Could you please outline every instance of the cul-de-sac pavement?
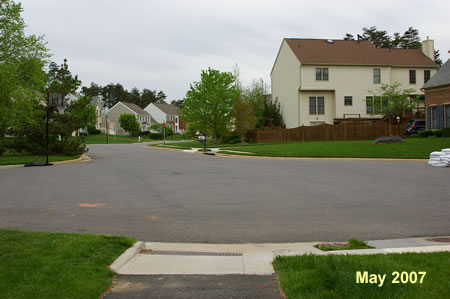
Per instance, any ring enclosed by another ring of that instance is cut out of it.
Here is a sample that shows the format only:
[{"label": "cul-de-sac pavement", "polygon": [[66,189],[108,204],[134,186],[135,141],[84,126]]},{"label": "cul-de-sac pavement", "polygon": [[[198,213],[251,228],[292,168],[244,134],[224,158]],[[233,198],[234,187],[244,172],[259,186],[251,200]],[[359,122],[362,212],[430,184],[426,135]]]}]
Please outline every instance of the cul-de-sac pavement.
[{"label": "cul-de-sac pavement", "polygon": [[353,237],[365,240],[426,236],[447,235],[449,226],[450,188],[447,169],[427,167],[423,161],[352,160],[298,160],[260,159],[211,156],[150,148],[142,144],[120,145],[91,145],[88,153],[92,160],[84,163],[65,164],[46,167],[0,169],[0,227],[4,228],[62,232],[84,232],[133,236],[140,240],[168,242],[239,243],[293,242],[326,240],[343,241]]}]

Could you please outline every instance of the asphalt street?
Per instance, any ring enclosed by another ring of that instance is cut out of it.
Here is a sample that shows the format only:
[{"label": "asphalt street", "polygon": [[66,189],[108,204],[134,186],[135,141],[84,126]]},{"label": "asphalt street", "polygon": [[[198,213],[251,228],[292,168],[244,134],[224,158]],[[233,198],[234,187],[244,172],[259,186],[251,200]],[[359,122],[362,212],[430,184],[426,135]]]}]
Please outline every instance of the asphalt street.
[{"label": "asphalt street", "polygon": [[408,161],[300,160],[278,160],[220,157],[149,148],[142,144],[118,144],[114,145],[90,145],[89,155],[93,158],[90,162],[42,167],[0,169],[0,228],[63,232],[84,232],[132,236],[144,241],[218,243],[265,243],[315,241],[343,241],[353,237],[365,240],[388,239],[423,236],[450,235],[450,168],[427,167],[426,162]]},{"label": "asphalt street", "polygon": [[278,287],[278,282],[275,275],[173,275],[118,275],[113,282],[113,290],[105,294],[103,298],[108,299],[143,298],[176,299],[199,298],[197,299],[224,298],[230,299],[234,298],[245,299],[261,298],[274,299],[279,299],[283,298]]}]

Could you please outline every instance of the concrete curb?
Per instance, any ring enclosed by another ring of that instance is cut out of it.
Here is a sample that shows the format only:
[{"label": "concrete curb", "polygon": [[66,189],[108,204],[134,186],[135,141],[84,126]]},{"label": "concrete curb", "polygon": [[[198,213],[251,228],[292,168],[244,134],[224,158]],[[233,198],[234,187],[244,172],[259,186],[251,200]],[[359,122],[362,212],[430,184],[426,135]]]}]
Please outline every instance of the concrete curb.
[{"label": "concrete curb", "polygon": [[111,269],[117,273],[120,269],[139,253],[141,250],[145,249],[145,243],[141,241],[137,241],[133,246],[128,249],[121,255],[111,264],[110,269]]},{"label": "concrete curb", "polygon": [[[424,246],[413,246],[397,248],[384,248],[349,250],[321,251],[313,246],[318,242],[285,243],[273,244],[269,243],[263,244],[216,244],[182,243],[137,242],[116,260],[110,267],[119,274],[130,275],[222,275],[229,274],[252,275],[270,275],[275,273],[271,262],[278,256],[289,256],[314,255],[318,256],[335,255],[351,256],[355,255],[394,254],[414,252],[415,253],[450,252],[450,246],[448,242],[442,245]],[[141,249],[147,249],[160,252],[155,255],[140,254]],[[237,256],[215,255],[210,253],[237,253],[242,254]],[[194,254],[182,254],[189,251]],[[172,254],[177,251],[181,254]],[[202,256],[202,252],[207,253]]]},{"label": "concrete curb", "polygon": [[[80,158],[68,160],[51,162],[54,165],[59,165],[77,163],[83,163],[92,160],[92,158],[85,154],[81,154]],[[0,169],[5,168],[17,168],[24,167],[24,164],[17,164],[13,165],[4,165],[0,166]]]}]

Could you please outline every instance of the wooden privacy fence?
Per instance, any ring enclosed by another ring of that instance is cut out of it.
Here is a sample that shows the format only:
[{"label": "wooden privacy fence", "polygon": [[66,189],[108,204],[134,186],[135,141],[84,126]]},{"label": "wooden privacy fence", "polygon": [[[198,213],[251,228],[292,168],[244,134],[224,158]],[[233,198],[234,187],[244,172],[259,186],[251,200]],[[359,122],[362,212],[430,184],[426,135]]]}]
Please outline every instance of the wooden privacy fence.
[{"label": "wooden privacy fence", "polygon": [[[307,141],[339,141],[362,140],[373,140],[382,136],[389,136],[389,123],[381,123],[379,124],[347,124],[333,125],[325,124],[314,126],[305,126],[289,129],[278,128],[268,129],[260,129],[249,132],[248,137],[251,142],[263,143],[266,142],[284,142]],[[393,136],[399,136],[404,137],[406,125],[405,123],[401,124],[392,124],[391,130]]]}]

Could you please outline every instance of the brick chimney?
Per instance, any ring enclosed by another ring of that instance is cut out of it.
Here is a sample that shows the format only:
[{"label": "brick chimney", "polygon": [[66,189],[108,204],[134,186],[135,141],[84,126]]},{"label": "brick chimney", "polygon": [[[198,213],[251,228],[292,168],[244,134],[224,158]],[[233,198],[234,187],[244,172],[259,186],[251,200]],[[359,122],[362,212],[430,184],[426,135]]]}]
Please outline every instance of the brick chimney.
[{"label": "brick chimney", "polygon": [[427,40],[422,41],[422,51],[424,54],[424,55],[428,57],[434,61],[434,40],[430,40],[427,36]]}]

